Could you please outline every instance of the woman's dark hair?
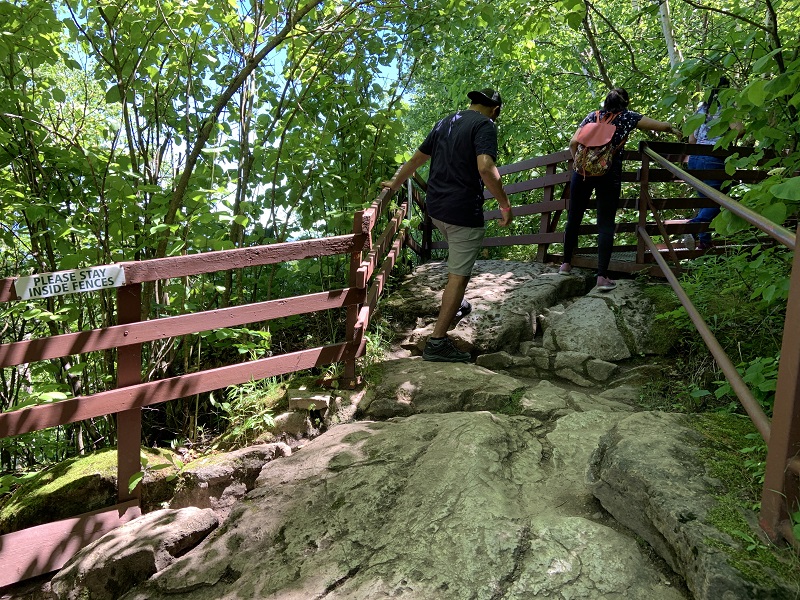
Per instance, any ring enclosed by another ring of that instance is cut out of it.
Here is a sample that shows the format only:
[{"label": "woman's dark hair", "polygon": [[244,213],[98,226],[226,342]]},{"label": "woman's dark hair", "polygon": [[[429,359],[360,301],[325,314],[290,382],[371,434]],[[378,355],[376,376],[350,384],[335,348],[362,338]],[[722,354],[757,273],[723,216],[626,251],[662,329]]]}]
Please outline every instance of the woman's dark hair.
[{"label": "woman's dark hair", "polygon": [[621,111],[626,109],[629,103],[629,96],[627,91],[623,88],[615,88],[608,93],[603,104],[603,110],[615,112]]}]

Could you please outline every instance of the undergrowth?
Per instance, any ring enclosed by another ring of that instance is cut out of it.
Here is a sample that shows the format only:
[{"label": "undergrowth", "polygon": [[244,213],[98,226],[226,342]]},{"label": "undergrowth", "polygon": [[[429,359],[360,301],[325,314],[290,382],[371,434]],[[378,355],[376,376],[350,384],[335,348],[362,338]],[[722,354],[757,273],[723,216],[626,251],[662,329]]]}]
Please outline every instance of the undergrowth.
[{"label": "undergrowth", "polygon": [[[771,416],[777,379],[777,370],[787,302],[792,253],[788,249],[751,244],[719,255],[705,255],[688,264],[680,283],[718,341],[736,366],[737,370],[766,413]],[[696,412],[721,409],[740,413],[739,402],[684,308],[680,307],[659,313],[657,321],[675,332],[678,339],[673,372],[669,379],[651,383],[645,391],[645,404],[650,403],[652,408],[665,408],[681,412]]]}]

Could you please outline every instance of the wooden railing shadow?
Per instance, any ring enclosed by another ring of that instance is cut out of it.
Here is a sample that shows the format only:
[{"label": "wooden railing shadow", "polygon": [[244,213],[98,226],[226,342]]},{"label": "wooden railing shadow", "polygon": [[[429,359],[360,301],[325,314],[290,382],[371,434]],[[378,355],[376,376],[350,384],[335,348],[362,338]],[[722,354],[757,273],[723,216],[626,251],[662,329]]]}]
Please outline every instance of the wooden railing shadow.
[{"label": "wooden railing shadow", "polygon": [[[343,362],[342,386],[357,383],[356,359],[365,355],[367,327],[403,246],[405,233],[402,227],[408,204],[390,210],[391,191],[384,190],[370,207],[354,214],[353,232],[348,235],[121,264],[126,283],[117,289],[117,326],[0,345],[0,369],[100,350],[117,349],[117,388],[0,414],[0,439],[106,415],[117,415],[117,504],[104,509],[0,536],[0,588],[59,568],[81,548],[112,529],[140,515],[141,484],[129,491],[127,483],[141,468],[142,408],[251,381]],[[331,309],[346,309],[346,341],[153,381],[142,382],[142,344],[209,330],[232,327]],[[334,255],[349,255],[349,287],[323,292],[165,318],[141,320],[143,284],[155,281]],[[15,278],[0,280],[0,302],[17,302]]]}]

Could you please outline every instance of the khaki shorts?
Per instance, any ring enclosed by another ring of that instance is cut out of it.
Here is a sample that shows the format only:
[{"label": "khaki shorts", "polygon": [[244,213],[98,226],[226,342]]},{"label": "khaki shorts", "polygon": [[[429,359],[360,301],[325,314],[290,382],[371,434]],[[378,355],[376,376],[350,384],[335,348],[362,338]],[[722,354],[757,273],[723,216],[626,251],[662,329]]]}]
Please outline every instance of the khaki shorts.
[{"label": "khaki shorts", "polygon": [[473,228],[447,224],[436,219],[432,219],[435,226],[440,230],[448,244],[448,258],[447,262],[449,273],[462,276],[469,277],[480,250],[485,233],[485,227]]}]

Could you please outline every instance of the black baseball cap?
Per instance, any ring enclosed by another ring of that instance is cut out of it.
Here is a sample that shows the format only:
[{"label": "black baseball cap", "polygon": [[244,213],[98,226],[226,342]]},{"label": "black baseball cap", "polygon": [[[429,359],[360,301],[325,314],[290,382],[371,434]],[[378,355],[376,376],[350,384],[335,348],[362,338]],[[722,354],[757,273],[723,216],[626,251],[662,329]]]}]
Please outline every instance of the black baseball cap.
[{"label": "black baseball cap", "polygon": [[478,91],[472,91],[467,94],[468,98],[475,104],[492,107],[498,106],[502,106],[502,102],[501,95],[496,91],[490,88],[485,88]]}]

